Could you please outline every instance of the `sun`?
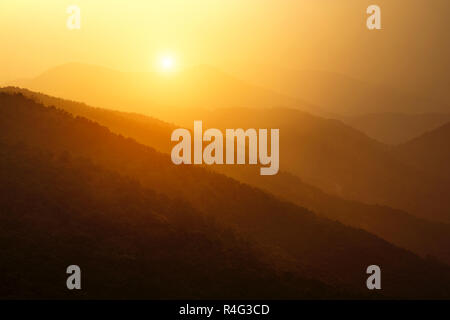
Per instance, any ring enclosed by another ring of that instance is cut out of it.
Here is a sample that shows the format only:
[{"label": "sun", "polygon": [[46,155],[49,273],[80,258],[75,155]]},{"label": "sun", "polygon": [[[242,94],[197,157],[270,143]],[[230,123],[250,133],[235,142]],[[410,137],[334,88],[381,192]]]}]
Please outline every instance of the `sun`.
[{"label": "sun", "polygon": [[159,58],[159,66],[161,71],[166,72],[170,72],[174,71],[176,66],[176,62],[175,58],[171,55],[165,55]]},{"label": "sun", "polygon": [[174,66],[174,61],[173,57],[169,56],[166,56],[161,59],[161,67],[164,69],[169,70],[173,68]]}]

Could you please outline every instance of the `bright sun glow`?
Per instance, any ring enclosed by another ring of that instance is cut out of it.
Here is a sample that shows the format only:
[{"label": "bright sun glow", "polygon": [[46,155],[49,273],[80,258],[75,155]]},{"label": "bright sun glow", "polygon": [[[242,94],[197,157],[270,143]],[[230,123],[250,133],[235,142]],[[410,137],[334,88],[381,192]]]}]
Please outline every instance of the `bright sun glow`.
[{"label": "bright sun glow", "polygon": [[166,72],[173,71],[175,67],[175,59],[171,56],[164,56],[160,58],[160,62],[159,62],[161,70]]}]

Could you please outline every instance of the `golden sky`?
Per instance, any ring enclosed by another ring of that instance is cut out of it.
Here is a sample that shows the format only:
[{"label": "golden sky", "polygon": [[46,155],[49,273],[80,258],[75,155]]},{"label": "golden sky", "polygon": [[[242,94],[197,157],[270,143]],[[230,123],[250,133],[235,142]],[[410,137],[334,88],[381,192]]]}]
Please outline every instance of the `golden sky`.
[{"label": "golden sky", "polygon": [[[268,65],[293,69],[316,69],[341,72],[362,79],[400,83],[413,88],[426,82],[447,79],[450,72],[449,18],[450,1],[445,0],[244,0],[11,0],[1,0],[0,5],[0,81],[36,75],[54,66],[68,62],[90,63],[128,71],[154,71],[156,58],[167,52],[175,57],[180,67],[201,64],[209,64],[227,71],[239,66],[243,73],[258,65]],[[382,9],[382,31],[368,31],[366,27],[366,7],[371,4],[378,4]],[[81,30],[67,30],[66,25],[67,16],[66,8],[74,3],[81,8]]]}]

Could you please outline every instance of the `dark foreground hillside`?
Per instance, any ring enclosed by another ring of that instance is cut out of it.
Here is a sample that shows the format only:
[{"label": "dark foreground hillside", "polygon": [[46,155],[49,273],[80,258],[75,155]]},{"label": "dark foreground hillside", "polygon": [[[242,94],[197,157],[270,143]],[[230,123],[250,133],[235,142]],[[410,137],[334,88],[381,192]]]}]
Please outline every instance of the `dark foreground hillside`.
[{"label": "dark foreground hillside", "polygon": [[[71,158],[66,152],[58,155],[21,145],[11,147],[2,144],[0,148],[0,243],[0,267],[1,273],[0,298],[153,298],[280,298],[339,297],[339,292],[317,281],[304,279],[292,274],[277,271],[263,261],[264,254],[229,231],[219,227],[181,201],[173,201],[144,188],[137,182],[96,166],[90,160]],[[82,269],[82,292],[69,292],[65,286],[66,276],[65,269],[72,264],[78,264]]]},{"label": "dark foreground hillside", "polygon": [[[110,281],[122,297],[131,297],[133,292],[149,294],[147,290],[127,289],[130,282],[136,286],[151,287],[141,276],[153,268],[164,270],[156,279],[170,279],[160,283],[154,297],[181,296],[238,298],[243,296],[280,298],[286,295],[299,297],[336,296],[336,290],[325,288],[316,281],[304,286],[305,278],[317,279],[332,287],[342,288],[341,297],[367,296],[365,271],[368,265],[379,264],[382,269],[383,296],[388,297],[417,298],[450,298],[450,271],[448,267],[431,260],[425,260],[361,230],[350,228],[317,216],[303,208],[276,199],[268,194],[221,175],[199,168],[172,165],[169,157],[133,141],[111,133],[107,128],[82,118],[76,118],[65,112],[37,104],[21,95],[0,94],[0,142],[22,151],[27,146],[45,150],[59,159],[38,161],[30,155],[27,167],[21,168],[19,159],[27,159],[26,153],[8,161],[7,155],[15,153],[6,149],[1,169],[6,178],[13,181],[4,184],[5,191],[3,215],[7,222],[2,234],[5,254],[1,255],[2,269],[17,274],[2,288],[22,288],[54,282],[55,276],[64,283],[65,275],[50,273],[38,280],[32,276],[21,276],[34,261],[36,265],[54,270],[67,263],[64,256],[73,254],[84,259],[87,278],[92,271],[92,281],[103,284],[102,278],[119,280]],[[284,280],[268,269],[268,286],[261,290],[260,281],[265,269],[257,259],[270,260],[277,270],[289,270],[288,278],[292,278],[293,291],[284,287]],[[237,240],[226,240],[221,248],[220,242],[209,240],[205,251],[203,237],[215,239],[223,231],[218,231],[229,228],[264,253],[258,255]],[[187,224],[172,224],[172,216],[184,217],[185,210],[193,213]],[[206,224],[197,235],[197,220],[203,216],[214,220],[215,227]],[[153,192],[147,194],[148,188],[165,195],[160,202]],[[231,269],[227,276],[219,276],[224,265]],[[148,225],[142,220],[150,211],[152,218]],[[29,205],[39,205],[39,210],[34,214]],[[7,185],[16,185],[14,191],[7,193]],[[196,287],[206,277],[207,287]],[[179,197],[188,204],[174,205]],[[87,167],[85,175],[80,168],[79,161]],[[117,182],[99,178],[111,175]],[[76,232],[63,232],[70,225]],[[163,230],[160,239],[154,228]],[[202,257],[206,250],[213,256]],[[112,295],[110,288],[106,287],[107,294]],[[156,248],[153,255],[148,248]],[[10,233],[19,230],[17,236]]]}]

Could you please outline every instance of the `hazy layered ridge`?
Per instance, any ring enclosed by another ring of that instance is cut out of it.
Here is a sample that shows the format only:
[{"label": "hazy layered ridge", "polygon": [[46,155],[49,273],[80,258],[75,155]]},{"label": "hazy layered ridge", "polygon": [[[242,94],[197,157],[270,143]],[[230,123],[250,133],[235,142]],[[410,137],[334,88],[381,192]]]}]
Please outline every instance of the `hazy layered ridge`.
[{"label": "hazy layered ridge", "polygon": [[349,117],[342,117],[343,121],[356,129],[381,142],[395,145],[407,142],[431,130],[433,130],[449,122],[450,122],[450,114],[442,113],[425,113],[411,114],[386,112],[388,113],[379,113],[367,114],[359,116]]},{"label": "hazy layered ridge", "polygon": [[306,101],[311,104],[321,106],[324,115],[361,116],[376,113],[402,113],[411,114],[437,112],[448,113],[450,110],[450,106],[446,103],[428,96],[402,90],[383,84],[373,83],[356,79],[340,73],[317,70],[299,70],[275,67],[264,65],[247,67],[243,65],[233,71],[233,73],[249,82],[270,88],[286,95]]},{"label": "hazy layered ridge", "polygon": [[357,290],[365,290],[365,267],[375,262],[383,266],[384,292],[387,296],[418,297],[445,296],[449,294],[449,268],[434,262],[420,259],[413,254],[393,246],[386,242],[361,230],[356,230],[317,216],[307,210],[279,201],[267,194],[220,175],[209,172],[203,169],[172,165],[169,157],[158,153],[133,141],[110,133],[107,129],[87,120],[72,118],[69,114],[39,105],[21,96],[1,94],[1,140],[5,143],[22,143],[38,146],[56,153],[67,151],[73,155],[91,158],[93,162],[136,179],[144,186],[173,197],[182,197],[203,213],[216,219],[218,223],[231,227],[247,238],[265,247],[268,253],[281,255],[304,276],[319,278],[329,283]]}]

